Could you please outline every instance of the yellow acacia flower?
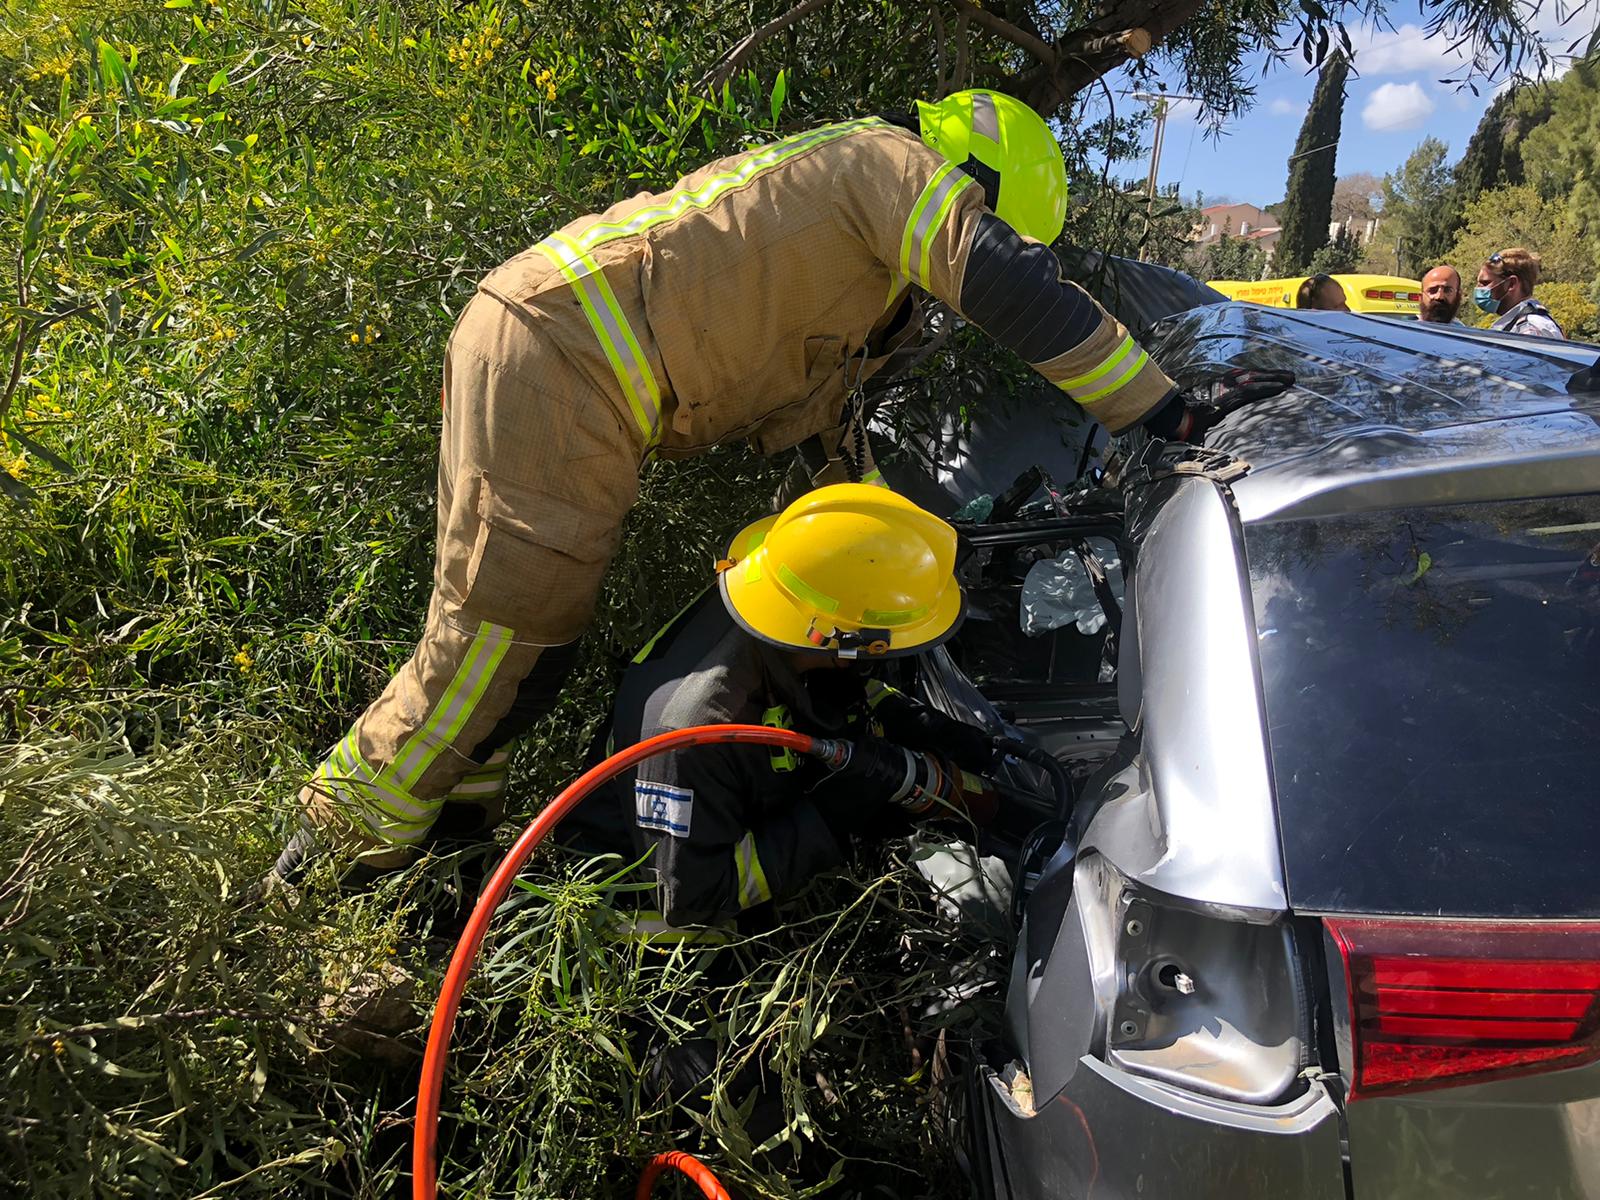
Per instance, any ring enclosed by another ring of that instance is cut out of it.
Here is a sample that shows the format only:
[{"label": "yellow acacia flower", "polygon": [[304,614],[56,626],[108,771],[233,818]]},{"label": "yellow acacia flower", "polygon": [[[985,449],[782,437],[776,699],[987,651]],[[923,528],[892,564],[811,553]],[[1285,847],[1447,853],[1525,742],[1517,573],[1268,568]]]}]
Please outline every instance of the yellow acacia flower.
[{"label": "yellow acacia flower", "polygon": [[74,57],[71,48],[65,48],[38,61],[28,70],[27,75],[31,81],[37,82],[53,78],[65,77],[73,67]]}]

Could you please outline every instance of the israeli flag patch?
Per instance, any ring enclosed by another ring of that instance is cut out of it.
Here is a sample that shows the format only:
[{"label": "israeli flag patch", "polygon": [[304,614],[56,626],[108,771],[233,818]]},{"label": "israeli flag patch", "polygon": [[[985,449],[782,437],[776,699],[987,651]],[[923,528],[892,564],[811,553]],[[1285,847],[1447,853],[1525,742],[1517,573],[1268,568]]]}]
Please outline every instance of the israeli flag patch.
[{"label": "israeli flag patch", "polygon": [[683,838],[689,838],[693,811],[693,790],[656,782],[635,781],[636,822],[639,827]]}]

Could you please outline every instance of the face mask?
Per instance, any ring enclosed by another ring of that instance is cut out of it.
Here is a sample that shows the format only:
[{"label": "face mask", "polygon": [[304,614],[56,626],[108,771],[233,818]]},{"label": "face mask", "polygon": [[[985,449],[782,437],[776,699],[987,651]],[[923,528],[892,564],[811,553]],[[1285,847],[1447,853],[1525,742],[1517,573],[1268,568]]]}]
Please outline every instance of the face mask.
[{"label": "face mask", "polygon": [[1492,287],[1476,286],[1473,292],[1473,300],[1477,307],[1485,313],[1498,314],[1500,310],[1500,302],[1493,297]]}]

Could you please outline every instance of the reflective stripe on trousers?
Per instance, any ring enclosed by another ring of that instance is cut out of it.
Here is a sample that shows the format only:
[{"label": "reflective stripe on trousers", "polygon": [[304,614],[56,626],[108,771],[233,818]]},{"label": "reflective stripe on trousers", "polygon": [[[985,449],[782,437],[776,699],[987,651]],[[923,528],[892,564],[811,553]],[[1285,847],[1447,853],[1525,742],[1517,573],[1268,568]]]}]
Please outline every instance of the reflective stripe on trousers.
[{"label": "reflective stripe on trousers", "polygon": [[426,798],[415,793],[416,785],[440,756],[451,749],[481,702],[512,641],[511,629],[481,621],[450,681],[421,724],[385,767],[375,769],[360,753],[358,726],[351,729],[314,773],[309,787],[348,813],[358,816],[378,842],[404,846],[419,843],[431,827],[446,797]]},{"label": "reflective stripe on trousers", "polygon": [[482,804],[499,798],[508,787],[510,751],[508,747],[494,752],[481,767],[471,771],[448,792],[446,802],[462,801]]}]

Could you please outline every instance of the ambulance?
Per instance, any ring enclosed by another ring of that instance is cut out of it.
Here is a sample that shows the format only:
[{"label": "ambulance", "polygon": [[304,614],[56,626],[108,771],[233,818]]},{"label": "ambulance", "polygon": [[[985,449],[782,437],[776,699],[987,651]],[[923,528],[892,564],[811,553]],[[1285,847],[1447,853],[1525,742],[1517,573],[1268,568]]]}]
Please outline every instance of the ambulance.
[{"label": "ambulance", "polygon": [[[1422,287],[1419,281],[1384,275],[1366,274],[1335,274],[1330,277],[1344,289],[1347,304],[1352,312],[1406,319],[1417,319]],[[1272,307],[1293,308],[1300,287],[1309,275],[1258,281],[1211,281],[1208,286],[1234,300],[1250,302]]]}]

